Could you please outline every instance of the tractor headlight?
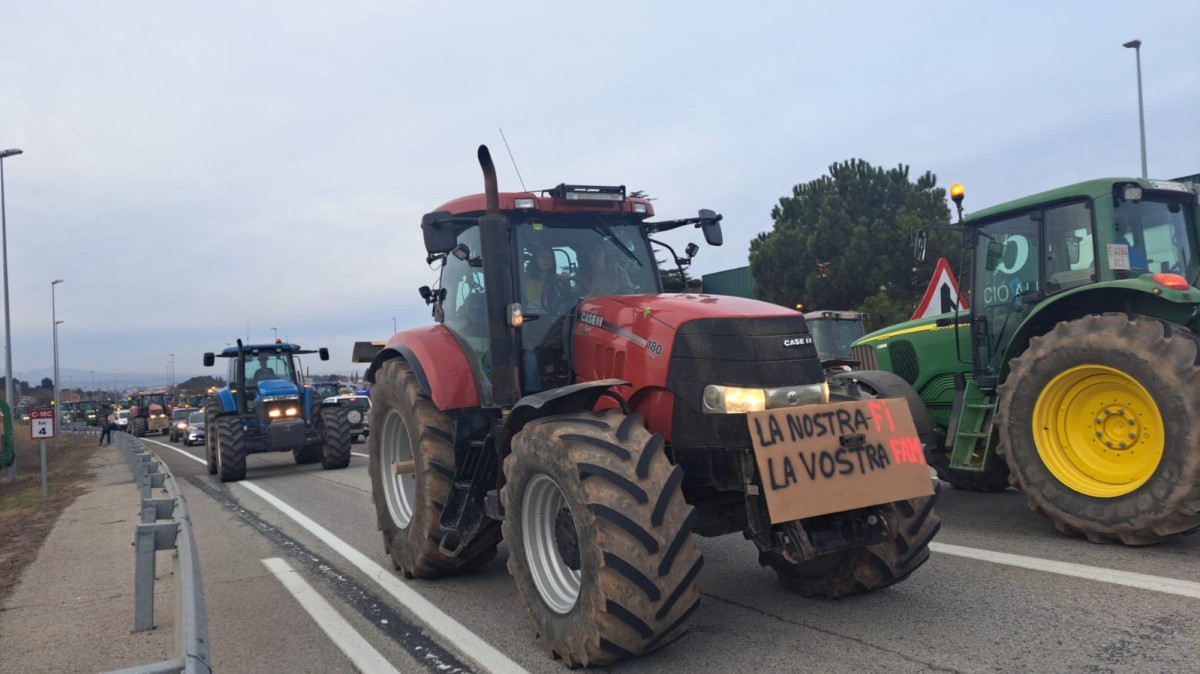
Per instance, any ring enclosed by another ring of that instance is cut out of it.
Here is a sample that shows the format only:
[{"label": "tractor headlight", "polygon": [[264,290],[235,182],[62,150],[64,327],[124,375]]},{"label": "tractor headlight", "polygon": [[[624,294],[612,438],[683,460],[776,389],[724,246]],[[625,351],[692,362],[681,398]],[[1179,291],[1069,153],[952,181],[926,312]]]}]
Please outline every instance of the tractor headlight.
[{"label": "tractor headlight", "polygon": [[703,411],[707,413],[728,414],[761,411],[766,409],[766,393],[764,389],[755,389],[716,385],[710,385],[705,388],[703,396]]},{"label": "tractor headlight", "polygon": [[267,411],[268,417],[274,419],[284,417],[293,417],[298,415],[298,408],[294,407],[277,406],[272,408]]},{"label": "tractor headlight", "polygon": [[703,396],[703,412],[710,414],[727,414],[744,413],[828,402],[830,397],[829,387],[826,382],[812,384],[778,387],[766,389],[711,385],[705,388]]}]

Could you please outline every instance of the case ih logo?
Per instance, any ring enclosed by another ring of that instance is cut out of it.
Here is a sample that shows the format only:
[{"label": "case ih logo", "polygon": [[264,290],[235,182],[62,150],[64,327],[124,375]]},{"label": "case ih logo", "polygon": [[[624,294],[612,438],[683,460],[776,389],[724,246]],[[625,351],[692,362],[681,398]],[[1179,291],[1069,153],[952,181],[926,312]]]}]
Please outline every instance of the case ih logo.
[{"label": "case ih logo", "polygon": [[784,347],[792,347],[812,344],[813,342],[812,337],[795,337],[786,339],[782,342]]}]

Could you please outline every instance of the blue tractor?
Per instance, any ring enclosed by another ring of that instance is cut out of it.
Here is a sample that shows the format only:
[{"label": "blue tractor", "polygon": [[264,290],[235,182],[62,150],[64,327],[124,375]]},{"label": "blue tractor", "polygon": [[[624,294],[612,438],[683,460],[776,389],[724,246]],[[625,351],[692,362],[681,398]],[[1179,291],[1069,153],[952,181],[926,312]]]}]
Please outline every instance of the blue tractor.
[{"label": "blue tractor", "polygon": [[298,355],[318,353],[321,360],[329,360],[328,349],[304,350],[297,345],[278,342],[272,344],[246,345],[239,339],[236,347],[227,348],[219,354],[204,353],[204,366],[213,366],[217,357],[229,359],[228,385],[215,391],[204,404],[207,466],[209,474],[218,475],[221,482],[239,481],[245,477],[247,455],[254,453],[291,450],[297,464],[321,463],[324,469],[344,469],[350,462],[351,441],[348,408],[324,403],[303,382]]}]

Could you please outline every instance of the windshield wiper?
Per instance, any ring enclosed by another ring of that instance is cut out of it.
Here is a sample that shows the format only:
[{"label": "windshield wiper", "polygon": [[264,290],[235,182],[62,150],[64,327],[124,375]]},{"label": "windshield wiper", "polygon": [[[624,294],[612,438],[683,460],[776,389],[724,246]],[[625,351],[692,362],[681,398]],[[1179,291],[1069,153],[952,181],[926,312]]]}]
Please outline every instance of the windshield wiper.
[{"label": "windshield wiper", "polygon": [[643,266],[642,262],[625,246],[621,245],[620,241],[612,230],[607,224],[603,224],[603,220],[601,219],[602,224],[593,226],[593,230],[599,233],[604,237],[612,241],[616,247],[630,259],[634,261],[639,267]]}]

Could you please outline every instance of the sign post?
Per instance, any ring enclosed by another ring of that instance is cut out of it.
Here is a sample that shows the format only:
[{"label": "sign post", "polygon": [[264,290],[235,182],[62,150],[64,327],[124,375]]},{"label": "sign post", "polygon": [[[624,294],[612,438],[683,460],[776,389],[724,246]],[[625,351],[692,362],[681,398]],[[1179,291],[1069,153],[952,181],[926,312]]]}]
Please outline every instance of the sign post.
[{"label": "sign post", "polygon": [[30,411],[31,429],[31,438],[39,440],[41,467],[41,490],[43,499],[48,496],[48,476],[46,446],[46,441],[56,436],[54,408],[50,407],[36,408]]}]

